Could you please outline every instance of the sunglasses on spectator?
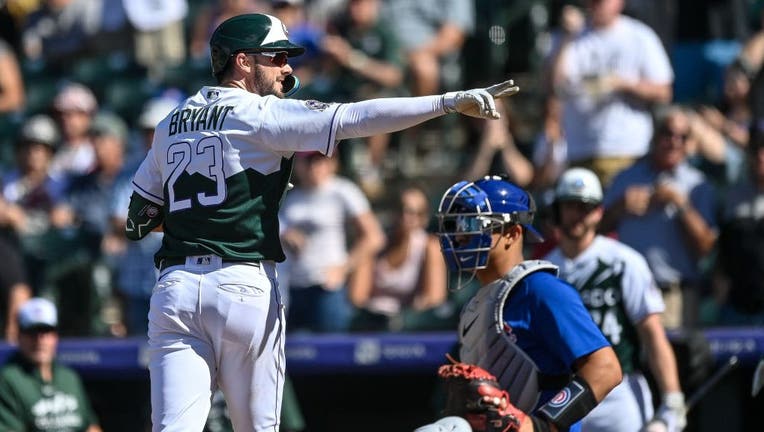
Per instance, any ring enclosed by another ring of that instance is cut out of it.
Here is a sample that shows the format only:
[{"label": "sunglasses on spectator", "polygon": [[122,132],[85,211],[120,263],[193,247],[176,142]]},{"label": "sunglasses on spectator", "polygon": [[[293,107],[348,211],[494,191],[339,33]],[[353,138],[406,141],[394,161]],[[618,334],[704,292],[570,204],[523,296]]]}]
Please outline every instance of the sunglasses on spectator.
[{"label": "sunglasses on spectator", "polygon": [[665,128],[661,130],[661,135],[668,138],[678,138],[682,140],[682,141],[686,141],[689,137],[691,135],[687,132],[684,132],[684,133],[671,130],[672,129]]},{"label": "sunglasses on spectator", "polygon": [[280,67],[285,66],[288,62],[288,53],[284,51],[276,52],[254,52],[244,51],[245,54],[256,55],[264,56],[269,58],[271,63],[275,66]]}]

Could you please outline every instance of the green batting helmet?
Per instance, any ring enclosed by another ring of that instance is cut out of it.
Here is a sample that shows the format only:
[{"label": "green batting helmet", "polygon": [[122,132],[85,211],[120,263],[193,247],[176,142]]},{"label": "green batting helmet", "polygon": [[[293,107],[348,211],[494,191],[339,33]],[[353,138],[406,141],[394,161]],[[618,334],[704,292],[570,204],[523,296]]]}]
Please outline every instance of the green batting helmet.
[{"label": "green batting helmet", "polygon": [[218,26],[212,35],[210,41],[210,50],[213,75],[216,75],[224,70],[231,55],[241,51],[266,52],[286,51],[290,58],[304,53],[304,48],[289,41],[286,26],[276,17],[265,14],[243,14],[227,19]]}]

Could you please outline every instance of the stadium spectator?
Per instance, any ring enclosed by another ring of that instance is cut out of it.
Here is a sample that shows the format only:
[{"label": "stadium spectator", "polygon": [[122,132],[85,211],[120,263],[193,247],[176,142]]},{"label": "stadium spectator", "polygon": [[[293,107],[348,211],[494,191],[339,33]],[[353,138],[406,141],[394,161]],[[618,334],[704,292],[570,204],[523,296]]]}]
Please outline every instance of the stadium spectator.
[{"label": "stadium spectator", "polygon": [[49,264],[61,259],[50,243],[49,235],[54,224],[53,209],[65,199],[66,183],[63,179],[50,175],[51,162],[59,142],[59,135],[55,122],[48,116],[40,114],[29,118],[23,123],[15,144],[17,165],[2,176],[2,197],[6,204],[6,214],[13,223],[14,237],[18,239],[21,253],[26,267],[36,269],[28,275],[28,282],[36,292],[43,291]]},{"label": "stadium spectator", "polygon": [[652,134],[651,104],[671,101],[673,73],[667,54],[655,32],[643,23],[622,14],[625,0],[586,0],[586,20],[575,16],[575,9],[565,8],[560,39],[549,60],[551,87],[562,104],[562,128],[567,144],[567,158],[571,165],[586,167],[594,171],[606,188],[614,175],[647,152]]},{"label": "stadium spectator", "polygon": [[[326,36],[320,42],[321,51],[331,60],[330,72],[331,86],[329,91],[333,98],[339,102],[398,95],[398,89],[404,81],[403,61],[398,40],[388,23],[381,19],[382,2],[378,0],[349,0],[341,13],[331,19]],[[391,136],[387,134],[381,134],[364,139],[366,146],[342,146],[343,152],[363,150],[363,159],[357,165],[358,180],[365,193],[373,199],[384,192],[384,165]],[[345,160],[353,160],[345,154]]]},{"label": "stadium spectator", "polygon": [[702,170],[722,188],[736,182],[744,169],[745,149],[749,140],[749,131],[752,120],[752,111],[750,101],[751,80],[739,62],[734,62],[725,69],[723,92],[718,103],[714,105],[701,105],[697,108],[698,116],[691,116],[693,133],[698,142],[698,155],[690,155],[692,163]]},{"label": "stadium spectator", "polygon": [[0,260],[3,264],[3,271],[0,272],[0,323],[2,334],[6,342],[15,344],[18,340],[18,328],[17,313],[20,305],[30,298],[32,294],[32,290],[26,281],[26,269],[23,263],[21,256],[13,245],[4,239],[0,238]]},{"label": "stadium spectator", "polygon": [[616,176],[610,188],[606,190],[603,204],[606,210],[599,230],[603,232],[616,231],[619,239],[645,256],[663,294],[666,310],[664,314],[664,324],[667,328],[692,327],[696,322],[703,278],[701,260],[709,255],[715,244],[717,235],[715,190],[703,173],[690,165],[687,160],[687,151],[690,134],[690,121],[683,108],[671,107],[661,114],[657,121],[657,130],[649,153]]},{"label": "stadium spectator", "polygon": [[25,89],[18,59],[11,46],[4,40],[0,39],[0,115],[21,111],[25,102]]},{"label": "stadium spectator", "polygon": [[74,266],[57,282],[58,291],[66,290],[65,295],[57,296],[61,312],[62,332],[77,334],[95,334],[110,332],[115,335],[122,335],[124,330],[120,322],[105,322],[100,317],[101,307],[106,305],[111,295],[111,278],[114,268],[101,260],[118,252],[122,243],[122,225],[116,232],[111,220],[113,198],[128,185],[133,172],[124,167],[124,151],[127,134],[127,127],[123,120],[113,114],[101,113],[94,120],[89,132],[92,139],[95,156],[94,169],[86,174],[73,178],[67,190],[66,200],[54,209],[55,216],[65,230],[71,231],[76,237],[83,253],[88,258]]},{"label": "stadium spectator", "polygon": [[62,135],[62,142],[52,162],[51,171],[52,176],[74,176],[87,173],[92,169],[95,162],[95,155],[91,138],[89,134],[92,120],[98,109],[98,104],[95,96],[89,88],[79,83],[69,83],[60,89],[54,98],[52,106],[54,115]]},{"label": "stadium spectator", "polygon": [[423,189],[413,186],[407,186],[399,194],[394,225],[386,246],[377,256],[371,256],[359,262],[349,284],[348,290],[352,303],[359,309],[352,325],[352,330],[397,331],[416,330],[418,325],[427,329],[427,316],[447,299],[447,273],[437,236],[426,231],[430,215],[427,195]]},{"label": "stadium spectator", "polygon": [[20,231],[20,235],[25,236],[42,235],[50,227],[50,213],[54,206],[64,198],[66,184],[62,179],[51,176],[50,171],[51,162],[53,158],[60,141],[60,136],[55,122],[48,116],[40,114],[28,118],[22,126],[16,144],[17,164],[15,168],[3,176],[2,180],[3,184],[2,195],[8,203],[18,206],[24,217],[23,227]]},{"label": "stadium spectator", "polygon": [[744,325],[759,326],[764,325],[764,270],[764,138],[762,134],[762,125],[757,125],[753,131],[747,154],[748,175],[726,191],[720,219],[718,250],[718,270],[724,284],[720,285],[722,300],[718,323],[724,325]]},{"label": "stadium spectator", "polygon": [[[348,329],[353,309],[348,297],[346,285],[348,275],[357,269],[358,263],[375,255],[384,244],[384,235],[379,223],[362,191],[352,181],[336,176],[337,164],[336,156],[329,158],[315,151],[315,153],[297,153],[294,167],[296,187],[287,193],[280,214],[280,220],[284,225],[281,237],[289,265],[290,306],[287,321],[288,331],[308,330],[320,332],[343,331]],[[350,234],[353,240],[349,251],[346,245]]]},{"label": "stadium spectator", "polygon": [[135,58],[137,63],[147,68],[149,76],[160,80],[166,67],[175,66],[185,61],[187,48],[184,23],[188,12],[188,5],[187,0],[166,0],[159,2],[152,0],[121,0],[128,18],[134,29]]},{"label": "stadium spectator", "polygon": [[63,66],[87,54],[91,54],[95,51],[97,38],[102,29],[103,19],[102,8],[106,0],[43,0],[40,8],[32,12],[26,17],[22,32],[22,43],[25,57],[31,60],[40,60],[48,65]]},{"label": "stadium spectator", "polygon": [[535,138],[531,159],[534,167],[533,178],[530,185],[530,190],[536,193],[548,191],[553,187],[559,176],[567,166],[567,143],[562,131],[561,118],[561,105],[559,99],[554,97],[545,97],[544,104],[543,121]]},{"label": "stadium spectator", "polygon": [[461,83],[462,77],[460,62],[461,49],[466,38],[473,30],[475,16],[474,5],[468,0],[389,0],[386,11],[391,15],[389,21],[394,32],[398,37],[405,54],[410,80],[411,94],[416,95],[437,94],[444,89],[449,90]]},{"label": "stadium spectator", "polygon": [[18,350],[0,370],[0,430],[15,431],[38,431],[101,432],[100,427],[81,380],[74,370],[55,361],[58,341],[58,322],[57,311],[53,303],[46,299],[37,297],[24,302],[18,311],[19,341]]},{"label": "stadium spectator", "polygon": [[479,121],[480,138],[477,151],[468,167],[464,177],[469,180],[477,180],[489,174],[502,173],[507,175],[508,179],[522,187],[527,187],[532,181],[534,177],[534,168],[530,161],[521,153],[516,144],[514,136],[515,117],[507,107],[508,102],[499,100],[496,105],[503,118],[498,121]]}]

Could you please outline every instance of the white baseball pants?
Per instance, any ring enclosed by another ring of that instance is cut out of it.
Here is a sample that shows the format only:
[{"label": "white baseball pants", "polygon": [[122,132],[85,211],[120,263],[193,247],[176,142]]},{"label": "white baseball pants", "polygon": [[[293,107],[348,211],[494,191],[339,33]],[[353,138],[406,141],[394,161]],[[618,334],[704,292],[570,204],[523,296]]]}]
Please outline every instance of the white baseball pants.
[{"label": "white baseball pants", "polygon": [[149,342],[152,416],[153,432],[202,431],[209,412],[212,392],[219,386],[225,396],[231,420],[236,431],[278,431],[285,366],[284,349],[284,309],[278,293],[274,262],[267,261],[247,264],[224,263],[218,256],[187,257],[185,265],[170,266],[161,272],[150,301],[149,324]]}]

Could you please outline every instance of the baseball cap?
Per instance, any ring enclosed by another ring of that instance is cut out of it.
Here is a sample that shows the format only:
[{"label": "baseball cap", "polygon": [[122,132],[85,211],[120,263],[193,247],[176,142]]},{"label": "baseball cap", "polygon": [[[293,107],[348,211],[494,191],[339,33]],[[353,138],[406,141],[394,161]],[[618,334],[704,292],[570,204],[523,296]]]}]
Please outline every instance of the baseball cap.
[{"label": "baseball cap", "polygon": [[77,83],[69,83],[58,92],[53,101],[53,108],[58,111],[73,111],[94,112],[98,106],[95,96],[91,90],[84,85]]},{"label": "baseball cap", "polygon": [[42,114],[38,114],[29,118],[22,124],[19,136],[19,142],[22,143],[30,142],[39,143],[46,145],[53,149],[57,147],[60,137],[55,121],[49,116]]},{"label": "baseball cap", "polygon": [[121,118],[114,114],[104,112],[96,115],[91,124],[90,129],[90,133],[95,136],[112,136],[117,138],[124,143],[128,137],[128,129],[126,123]]},{"label": "baseball cap", "polygon": [[18,322],[20,331],[27,331],[35,329],[54,329],[58,327],[57,310],[54,304],[49,300],[40,297],[36,297],[29,300],[22,304],[18,312]]},{"label": "baseball cap", "polygon": [[173,99],[165,97],[159,97],[150,100],[145,104],[143,110],[138,119],[138,127],[145,129],[154,129],[162,119],[170,113],[179,103]]}]

